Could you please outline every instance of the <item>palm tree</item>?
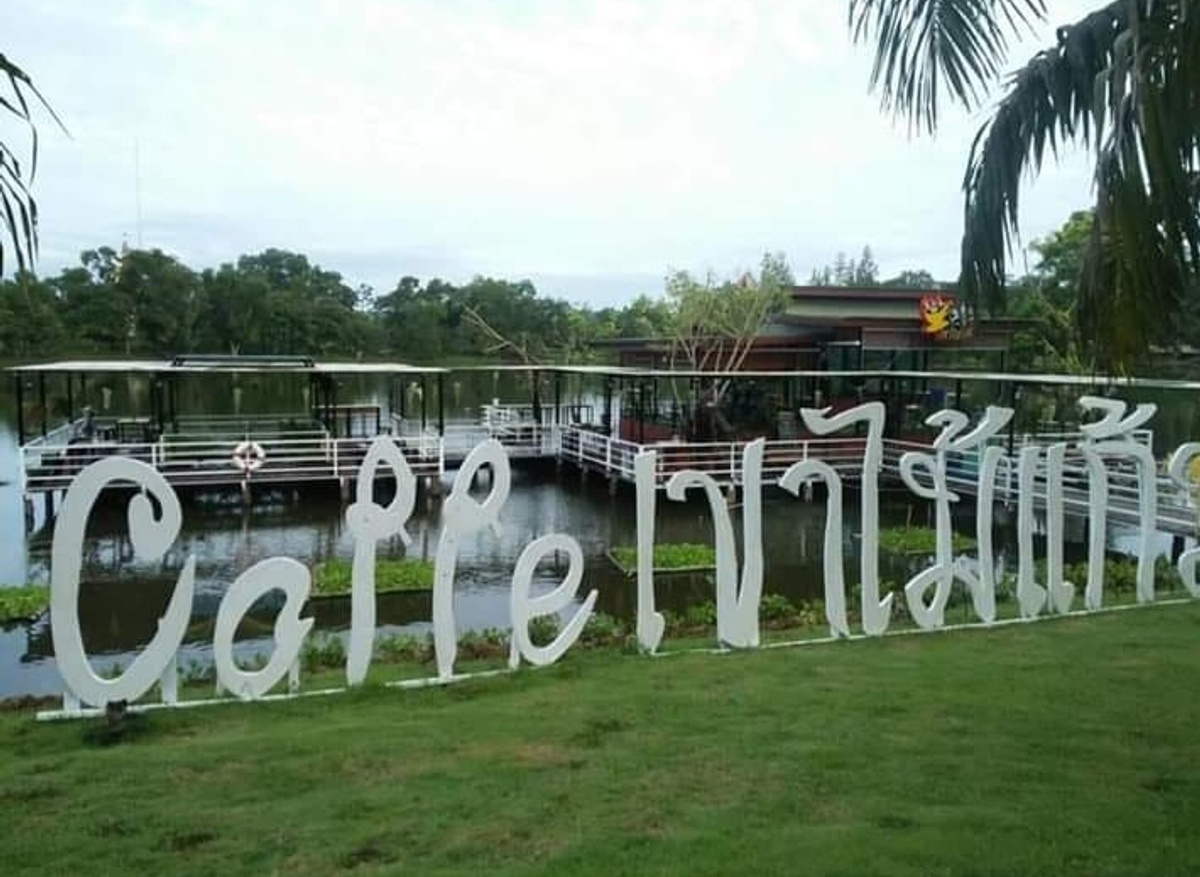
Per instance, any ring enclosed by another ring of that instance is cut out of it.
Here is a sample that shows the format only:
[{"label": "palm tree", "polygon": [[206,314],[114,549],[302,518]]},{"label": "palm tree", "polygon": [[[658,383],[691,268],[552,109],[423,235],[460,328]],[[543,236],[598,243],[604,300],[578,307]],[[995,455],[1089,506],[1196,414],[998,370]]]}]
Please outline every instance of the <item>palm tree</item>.
[{"label": "palm tree", "polygon": [[0,276],[3,276],[7,242],[15,255],[19,272],[32,269],[37,250],[37,205],[29,189],[36,175],[38,152],[38,134],[30,109],[30,97],[35,98],[65,133],[65,128],[23,70],[0,53],[0,85],[6,78],[9,89],[0,93],[0,109],[14,115],[28,127],[31,143],[29,171],[27,179],[18,154],[7,144],[0,140],[0,226],[4,230],[0,237]]},{"label": "palm tree", "polygon": [[[1094,219],[1080,282],[1080,324],[1099,363],[1122,368],[1168,331],[1200,277],[1200,0],[1111,0],[1077,22],[1056,29],[1056,41],[1003,81],[1001,97],[972,144],[963,184],[965,199],[961,286],[963,293],[995,309],[1003,304],[1006,258],[1018,235],[1018,207],[1022,176],[1038,172],[1048,150],[1052,156],[1067,142],[1083,144],[1094,152]],[[911,129],[930,132],[936,128],[940,106],[948,99],[971,109],[979,106],[998,77],[1012,39],[1047,14],[1045,0],[850,0],[850,25],[855,41],[875,44],[871,88],[880,92],[884,108],[907,121]]]}]

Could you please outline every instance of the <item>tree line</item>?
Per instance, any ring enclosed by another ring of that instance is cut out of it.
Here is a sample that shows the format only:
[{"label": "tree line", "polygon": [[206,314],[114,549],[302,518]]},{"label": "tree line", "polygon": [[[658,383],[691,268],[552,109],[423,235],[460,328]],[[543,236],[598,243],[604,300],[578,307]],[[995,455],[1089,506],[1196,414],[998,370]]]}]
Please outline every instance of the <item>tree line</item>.
[{"label": "tree line", "polygon": [[593,342],[602,338],[670,336],[673,308],[665,299],[641,295],[622,307],[590,308],[538,293],[532,282],[478,277],[460,286],[437,278],[425,282],[407,275],[382,296],[367,286],[351,286],[339,273],[314,264],[303,254],[273,248],[216,268],[196,271],[159,249],[119,251],[104,247],[82,253],[79,265],[42,279],[24,271],[0,282],[0,357],[9,360],[44,359],[54,355],[165,357],[181,353],[257,354],[307,354],[328,358],[391,358],[420,363],[486,356],[512,359],[515,347],[534,360],[580,361],[588,356]]},{"label": "tree line", "polygon": [[[0,281],[0,360],[25,361],[65,356],[168,357],[179,353],[307,354],[328,359],[387,358],[422,364],[488,360],[577,363],[603,358],[594,342],[617,338],[654,338],[668,342],[675,367],[737,369],[751,338],[786,306],[786,290],[795,280],[782,254],[765,254],[759,272],[726,279],[673,272],[666,278],[663,295],[642,294],[620,307],[591,308],[540,293],[531,281],[478,277],[462,284],[404,276],[386,293],[350,284],[337,272],[320,267],[301,254],[274,248],[198,272],[158,249],[117,251],[104,247],[83,252],[78,265],[41,279],[25,271]],[[1011,363],[1024,370],[1087,372],[1104,366],[1103,340],[1088,333],[1079,320],[1081,275],[1094,218],[1085,211],[1073,214],[1057,231],[1032,243],[1033,265],[1009,283],[1008,314],[1031,321],[1013,340]],[[924,270],[907,270],[882,280],[869,245],[858,259],[839,253],[831,263],[812,271],[808,281],[813,285],[954,289]],[[1200,345],[1200,292],[1193,288],[1182,317],[1160,320],[1151,338],[1157,350]]]}]

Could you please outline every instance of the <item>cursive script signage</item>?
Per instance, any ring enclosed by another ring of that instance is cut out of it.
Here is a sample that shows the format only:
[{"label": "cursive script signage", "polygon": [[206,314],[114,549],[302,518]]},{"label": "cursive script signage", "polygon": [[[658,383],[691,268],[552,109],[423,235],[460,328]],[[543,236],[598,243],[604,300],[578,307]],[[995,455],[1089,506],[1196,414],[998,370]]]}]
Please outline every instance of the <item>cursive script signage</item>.
[{"label": "cursive script signage", "polygon": [[[888,631],[894,601],[902,598],[919,629],[944,627],[946,605],[956,580],[968,590],[979,623],[997,621],[991,521],[1003,464],[1015,479],[1019,544],[1017,596],[1021,618],[1102,608],[1110,465],[1116,459],[1135,471],[1141,536],[1137,584],[1138,602],[1155,600],[1152,539],[1158,492],[1156,464],[1148,446],[1133,436],[1154,415],[1154,405],[1139,405],[1130,413],[1122,401],[1083,396],[1079,404],[1101,416],[1083,427],[1079,441],[1023,446],[1012,460],[993,440],[1014,416],[1010,408],[990,406],[976,424],[956,409],[937,412],[926,423],[940,430],[928,450],[909,450],[898,459],[898,476],[914,494],[934,503],[937,533],[934,560],[897,593],[883,593],[879,574],[879,481],[884,459],[884,405],[873,401],[836,414],[810,408],[801,412],[806,427],[816,436],[866,432],[861,467],[859,602],[862,634],[876,636]],[[54,529],[51,578],[51,625],[56,661],[66,687],[63,712],[46,715],[78,715],[117,701],[138,701],[158,682],[163,705],[178,704],[176,655],[190,620],[196,559],[188,556],[153,639],[118,677],[106,680],[95,673],[86,654],[77,612],[86,522],[103,488],[119,482],[138,486],[126,509],[134,552],[150,561],[162,557],[178,535],[183,516],[174,490],[155,468],[127,457],[110,457],[89,465],[70,484]],[[747,443],[742,452],[744,507],[740,546],[721,487],[710,474],[689,469],[672,474],[661,495],[656,480],[657,452],[646,449],[635,460],[637,532],[636,638],[645,652],[659,649],[666,624],[655,608],[653,557],[657,502],[680,501],[697,488],[705,495],[714,523],[717,637],[726,648],[753,648],[759,645],[759,611],[763,582],[762,501],[765,440]],[[243,700],[261,699],[287,678],[291,694],[300,691],[299,655],[314,620],[300,617],[312,585],[308,568],[291,558],[275,557],[256,563],[232,581],[217,611],[212,654],[219,687]],[[356,497],[345,513],[354,544],[350,625],[345,672],[348,686],[362,684],[369,668],[375,633],[375,556],[378,540],[396,537],[408,543],[405,525],[415,506],[417,482],[400,449],[388,436],[373,441],[359,472]],[[511,581],[511,666],[553,664],[576,642],[595,606],[595,590],[578,600],[585,562],[578,541],[566,534],[545,534],[527,545],[517,560]],[[510,462],[502,444],[490,439],[477,446],[462,465],[442,509],[444,520],[436,551],[432,620],[437,675],[416,685],[455,681],[457,642],[453,583],[460,542],[475,532],[498,527],[511,484]],[[793,495],[814,481],[827,488],[824,546],[824,605],[831,638],[853,636],[841,546],[844,478],[829,462],[813,458],[794,462],[775,483]],[[1064,581],[1062,548],[1066,459],[1071,450],[1083,461],[1090,532],[1087,583]],[[275,648],[265,667],[250,672],[237,664],[232,650],[235,632],[252,603],[274,589],[286,595],[274,625]],[[975,463],[976,557],[954,555],[950,507],[961,499],[951,488],[950,461],[970,452]],[[564,580],[547,595],[531,597],[530,588],[538,562],[557,552],[569,558]],[[528,631],[531,619],[574,606],[574,613],[551,644],[535,646]],[[1200,442],[1178,448],[1167,465],[1168,477],[1183,490],[1191,489],[1189,467],[1200,454]],[[1048,540],[1044,578],[1040,582],[1033,546],[1035,499],[1044,496]],[[374,501],[371,488],[382,466],[390,468],[397,484],[394,498],[384,507]],[[1200,548],[1182,554],[1177,565],[1188,593],[1200,599],[1196,570]],[[469,488],[484,466],[491,470],[489,493],[480,502]]]}]

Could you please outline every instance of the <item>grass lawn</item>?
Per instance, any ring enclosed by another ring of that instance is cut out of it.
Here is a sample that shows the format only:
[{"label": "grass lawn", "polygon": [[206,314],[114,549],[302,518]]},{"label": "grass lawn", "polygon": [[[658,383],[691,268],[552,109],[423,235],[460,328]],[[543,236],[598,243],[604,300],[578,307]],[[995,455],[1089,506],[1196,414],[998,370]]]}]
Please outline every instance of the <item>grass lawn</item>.
[{"label": "grass lawn", "polygon": [[1152,608],[995,629],[716,656],[684,655],[653,659],[606,650],[570,653],[558,667],[433,690],[402,692],[371,687],[350,695],[150,714],[122,743],[98,746],[95,723],[37,724],[27,711],[0,716],[3,874],[506,874],[1183,875],[1200,870],[1200,604]]}]

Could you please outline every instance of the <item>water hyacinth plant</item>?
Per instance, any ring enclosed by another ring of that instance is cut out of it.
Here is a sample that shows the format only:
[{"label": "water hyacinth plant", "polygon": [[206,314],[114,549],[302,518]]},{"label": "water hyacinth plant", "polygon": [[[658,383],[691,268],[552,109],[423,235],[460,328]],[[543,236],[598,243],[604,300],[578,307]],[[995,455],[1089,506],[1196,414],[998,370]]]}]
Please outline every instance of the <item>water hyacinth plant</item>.
[{"label": "water hyacinth plant", "polygon": [[45,611],[49,603],[49,588],[41,585],[24,585],[22,586],[0,586],[0,623],[6,623],[34,620]]},{"label": "water hyacinth plant", "polygon": [[[714,568],[716,563],[715,549],[710,545],[691,543],[663,543],[654,545],[653,560],[654,570],[662,572],[700,571]],[[613,546],[609,553],[610,559],[627,575],[636,575],[637,557],[637,548],[632,546]]]},{"label": "water hyacinth plant", "polygon": [[[434,565],[426,560],[404,558],[377,560],[375,567],[376,593],[428,590],[433,586]],[[340,559],[333,559],[316,564],[313,570],[313,596],[331,596],[348,595],[351,591],[352,562]]]}]

